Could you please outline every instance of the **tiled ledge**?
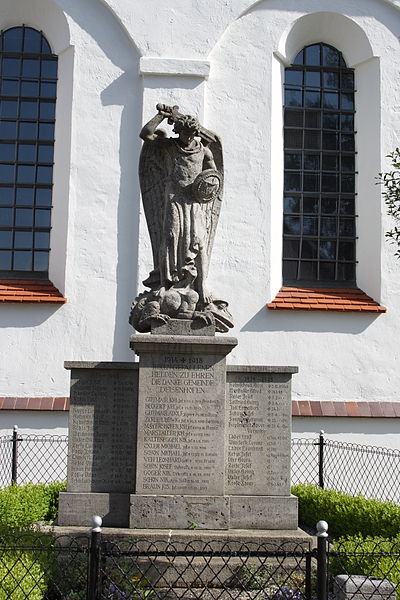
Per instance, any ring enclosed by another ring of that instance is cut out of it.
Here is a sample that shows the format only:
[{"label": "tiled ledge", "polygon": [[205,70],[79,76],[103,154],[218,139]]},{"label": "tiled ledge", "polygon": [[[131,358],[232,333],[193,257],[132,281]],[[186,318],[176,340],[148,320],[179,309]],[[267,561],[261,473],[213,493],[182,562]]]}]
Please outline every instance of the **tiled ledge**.
[{"label": "tiled ledge", "polygon": [[272,302],[266,305],[268,309],[277,310],[308,310],[349,312],[366,313],[373,313],[377,314],[386,312],[386,308],[381,306],[361,290],[355,289],[317,288],[289,287],[282,287]]},{"label": "tiled ledge", "polygon": [[[292,415],[298,417],[328,417],[373,418],[400,418],[400,402],[366,402],[361,401],[357,402],[353,401],[349,402],[341,401],[320,401],[292,400]],[[0,397],[0,410],[14,410],[69,411],[69,397]]]},{"label": "tiled ledge", "polygon": [[12,280],[0,279],[0,302],[9,303],[55,303],[62,304],[68,301],[56,287],[48,280]]}]

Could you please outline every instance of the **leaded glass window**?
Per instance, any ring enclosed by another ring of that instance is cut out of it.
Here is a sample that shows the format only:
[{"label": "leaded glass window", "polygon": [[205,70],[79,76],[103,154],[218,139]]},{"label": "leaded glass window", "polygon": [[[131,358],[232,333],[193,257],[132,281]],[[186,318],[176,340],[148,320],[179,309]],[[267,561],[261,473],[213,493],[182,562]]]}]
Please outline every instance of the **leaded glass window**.
[{"label": "leaded glass window", "polygon": [[0,277],[24,276],[47,277],[50,240],[52,196],[54,135],[57,73],[57,56],[52,54],[50,46],[41,32],[29,27],[21,26],[3,31],[0,36]]},{"label": "leaded glass window", "polygon": [[343,283],[347,287],[355,285],[355,181],[354,78],[354,71],[348,68],[340,52],[327,44],[320,43],[305,47],[296,57],[293,65],[285,70],[284,141],[284,214],[283,237],[283,279],[286,284],[301,282],[312,285],[331,282]]}]

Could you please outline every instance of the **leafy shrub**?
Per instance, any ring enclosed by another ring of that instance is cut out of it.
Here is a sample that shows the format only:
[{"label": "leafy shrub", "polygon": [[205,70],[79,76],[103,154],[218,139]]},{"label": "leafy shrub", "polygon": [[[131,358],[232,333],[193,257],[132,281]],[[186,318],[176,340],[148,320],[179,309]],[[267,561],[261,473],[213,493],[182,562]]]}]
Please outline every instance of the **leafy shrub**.
[{"label": "leafy shrub", "polygon": [[301,523],[313,528],[320,519],[328,522],[330,536],[334,537],[347,536],[380,536],[386,538],[392,538],[400,534],[400,506],[393,503],[370,499],[359,496],[354,497],[334,490],[324,490],[313,485],[299,484],[292,487],[292,493],[299,498],[299,519]]},{"label": "leafy shrub", "polygon": [[28,598],[31,600],[42,600],[47,586],[44,575],[44,571],[39,563],[35,561],[33,557],[30,553],[16,550],[12,552],[2,552],[0,563],[0,579],[1,583],[0,590],[0,600],[25,600]]},{"label": "leafy shrub", "polygon": [[56,482],[49,484],[28,484],[21,486],[11,486],[6,488],[0,489],[0,529],[21,529],[28,528],[34,523],[41,520],[48,521],[52,521],[56,516],[58,508],[58,498],[60,490],[66,487],[64,483]]}]

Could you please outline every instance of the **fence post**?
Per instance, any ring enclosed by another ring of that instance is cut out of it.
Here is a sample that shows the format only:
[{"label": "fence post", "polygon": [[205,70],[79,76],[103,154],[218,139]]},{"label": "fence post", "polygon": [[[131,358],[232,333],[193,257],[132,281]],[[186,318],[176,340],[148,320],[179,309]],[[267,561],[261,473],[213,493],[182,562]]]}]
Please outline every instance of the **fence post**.
[{"label": "fence post", "polygon": [[328,596],[328,583],[327,560],[327,549],[328,525],[326,521],[321,520],[316,524],[317,532],[317,600],[327,600]]},{"label": "fence post", "polygon": [[98,585],[99,573],[100,555],[101,533],[102,517],[95,515],[91,519],[92,523],[92,527],[90,543],[89,556],[88,582],[87,595],[88,600],[97,600],[98,596]]},{"label": "fence post", "polygon": [[321,430],[319,436],[319,464],[318,462],[319,468],[319,486],[320,488],[324,489],[324,432],[325,431]]},{"label": "fence post", "polygon": [[18,459],[18,440],[19,442],[18,433],[18,426],[14,424],[12,439],[12,459],[11,482],[12,486],[17,484]]}]

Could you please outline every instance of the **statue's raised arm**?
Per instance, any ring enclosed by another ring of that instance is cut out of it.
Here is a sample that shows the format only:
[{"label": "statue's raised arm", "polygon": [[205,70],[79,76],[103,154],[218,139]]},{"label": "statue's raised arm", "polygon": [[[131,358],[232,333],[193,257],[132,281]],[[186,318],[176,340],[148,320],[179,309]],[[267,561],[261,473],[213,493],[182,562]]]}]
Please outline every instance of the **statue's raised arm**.
[{"label": "statue's raised arm", "polygon": [[[144,141],[139,164],[139,175],[144,209],[152,246],[153,258],[153,268],[143,285],[151,289],[139,297],[133,307],[130,320],[133,326],[140,331],[149,331],[155,321],[166,321],[170,318],[201,319],[207,322],[215,322],[217,331],[227,331],[232,325],[226,302],[217,299],[206,289],[208,270],[215,232],[222,202],[223,182],[223,169],[222,146],[218,136],[202,126],[194,116],[180,114],[178,106],[157,105],[157,114],[141,129],[140,136]],[[178,137],[167,137],[167,133],[157,128],[165,119],[173,128]]]}]

